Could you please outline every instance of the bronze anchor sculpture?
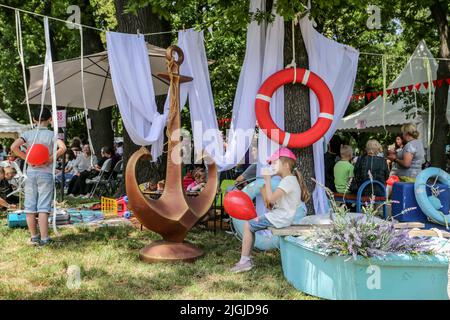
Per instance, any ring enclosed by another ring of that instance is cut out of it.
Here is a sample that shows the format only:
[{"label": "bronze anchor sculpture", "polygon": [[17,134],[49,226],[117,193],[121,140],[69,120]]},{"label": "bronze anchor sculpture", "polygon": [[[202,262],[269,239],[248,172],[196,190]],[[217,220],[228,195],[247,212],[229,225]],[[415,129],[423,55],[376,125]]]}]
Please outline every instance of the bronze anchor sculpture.
[{"label": "bronze anchor sculpture", "polygon": [[[156,241],[140,250],[140,259],[150,263],[162,261],[186,261],[191,262],[203,255],[202,250],[185,241],[185,237],[189,231],[208,211],[215,198],[217,189],[217,169],[215,163],[211,161],[208,165],[208,181],[203,191],[196,197],[187,197],[182,186],[182,155],[177,146],[181,142],[180,135],[181,120],[180,115],[180,100],[179,91],[181,82],[190,82],[192,78],[179,75],[179,68],[185,58],[182,51],[178,46],[170,46],[166,52],[166,56],[168,67],[168,75],[160,75],[170,80],[170,108],[167,123],[168,145],[168,152],[165,183],[165,188],[160,198],[156,200],[145,197],[139,188],[136,178],[136,163],[142,158],[150,159],[151,155],[144,146],[130,157],[126,169],[126,189],[130,206],[138,220],[147,228],[161,235],[164,240]],[[173,57],[174,52],[178,55],[178,61]]]}]

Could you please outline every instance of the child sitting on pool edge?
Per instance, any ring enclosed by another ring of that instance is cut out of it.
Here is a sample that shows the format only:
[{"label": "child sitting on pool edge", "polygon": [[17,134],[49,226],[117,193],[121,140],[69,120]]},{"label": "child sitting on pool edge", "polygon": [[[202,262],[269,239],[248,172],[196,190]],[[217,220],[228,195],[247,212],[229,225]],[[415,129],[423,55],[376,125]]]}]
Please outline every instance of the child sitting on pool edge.
[{"label": "child sitting on pool edge", "polygon": [[297,208],[309,200],[310,196],[303,178],[299,170],[296,166],[296,157],[292,151],[287,148],[281,148],[269,158],[268,162],[272,167],[274,173],[282,178],[276,190],[272,193],[271,178],[268,168],[262,172],[265,182],[264,188],[265,192],[260,193],[264,196],[264,201],[271,204],[272,208],[265,214],[245,222],[242,243],[241,259],[230,271],[236,273],[248,271],[252,269],[254,265],[251,259],[251,252],[254,242],[255,232],[266,229],[269,227],[281,228],[286,227],[291,225],[294,219]]}]

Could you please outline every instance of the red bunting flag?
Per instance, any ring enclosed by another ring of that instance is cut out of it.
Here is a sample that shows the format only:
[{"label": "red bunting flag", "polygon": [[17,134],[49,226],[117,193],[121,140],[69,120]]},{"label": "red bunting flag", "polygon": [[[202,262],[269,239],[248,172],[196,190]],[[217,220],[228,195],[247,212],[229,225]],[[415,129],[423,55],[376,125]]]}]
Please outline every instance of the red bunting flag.
[{"label": "red bunting flag", "polygon": [[410,92],[412,92],[414,85],[408,85],[407,87]]},{"label": "red bunting flag", "polygon": [[369,101],[371,99],[371,95],[373,95],[369,92],[365,94],[367,95],[366,96]]},{"label": "red bunting flag", "polygon": [[383,96],[383,91],[379,91],[378,95],[381,96]]},{"label": "red bunting flag", "polygon": [[398,92],[399,88],[394,88],[393,91],[394,94],[396,95]]},{"label": "red bunting flag", "polygon": [[417,92],[420,88],[421,86],[421,83],[416,83],[414,86]]},{"label": "red bunting flag", "polygon": [[438,87],[441,87],[443,83],[443,79],[439,79],[438,81],[437,79],[437,83]]},{"label": "red bunting flag", "polygon": [[450,84],[450,78],[447,78],[446,81],[449,86]]},{"label": "red bunting flag", "polygon": [[426,89],[428,89],[429,83],[428,82],[424,82],[423,85],[425,88]]},{"label": "red bunting flag", "polygon": [[389,96],[392,92],[392,89],[387,89],[386,91]]},{"label": "red bunting flag", "polygon": [[405,87],[401,87],[401,91],[404,93],[406,91],[406,87],[404,86]]},{"label": "red bunting flag", "polygon": [[378,93],[377,92],[373,92],[372,94],[374,99],[376,98]]}]

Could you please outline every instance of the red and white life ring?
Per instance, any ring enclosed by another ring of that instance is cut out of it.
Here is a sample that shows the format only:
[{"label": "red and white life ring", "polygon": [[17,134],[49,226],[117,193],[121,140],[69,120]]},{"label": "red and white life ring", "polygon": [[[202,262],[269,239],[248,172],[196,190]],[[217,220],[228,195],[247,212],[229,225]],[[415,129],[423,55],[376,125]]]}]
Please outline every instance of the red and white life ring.
[{"label": "red and white life ring", "polygon": [[[269,77],[261,86],[256,97],[255,106],[256,115],[259,126],[270,139],[286,147],[297,148],[303,148],[311,145],[323,137],[332,124],[334,113],[334,101],[332,93],[324,81],[316,74],[306,69],[300,68],[296,68],[296,75],[294,68],[289,68],[277,72]],[[304,132],[291,134],[280,129],[273,120],[270,113],[270,103],[272,96],[277,89],[283,85],[293,83],[295,78],[296,83],[301,83],[313,90],[318,99],[320,107],[320,111],[318,119],[314,125],[308,130]]]}]

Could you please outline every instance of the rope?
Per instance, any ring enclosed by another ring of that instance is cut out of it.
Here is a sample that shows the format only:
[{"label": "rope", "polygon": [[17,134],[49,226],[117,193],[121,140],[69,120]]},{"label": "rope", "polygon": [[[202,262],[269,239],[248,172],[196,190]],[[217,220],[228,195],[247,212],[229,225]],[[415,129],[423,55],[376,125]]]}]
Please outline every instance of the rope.
[{"label": "rope", "polygon": [[86,99],[84,81],[84,51],[83,30],[82,26],[79,26],[80,36],[80,42],[81,51],[80,55],[81,59],[81,80],[82,94],[83,102],[84,114],[86,125],[87,132],[88,136],[88,142],[91,150],[91,154],[90,158],[91,166],[92,168],[94,166],[93,161],[93,156],[95,153],[90,133],[90,131],[88,123],[89,119],[88,118],[88,111],[86,103]]},{"label": "rope", "polygon": [[291,63],[285,66],[287,67],[284,68],[294,68],[294,78],[292,84],[296,84],[297,82],[297,70],[296,57],[295,38],[295,25],[298,24],[298,15],[300,14],[297,14],[292,21],[291,25],[292,31],[292,55],[293,55]]},{"label": "rope", "polygon": [[298,12],[294,17],[292,20],[291,26],[292,30],[292,61],[286,67],[286,69],[290,68],[294,68],[294,79],[291,84],[296,84],[297,82],[297,63],[296,59],[295,40],[295,26],[299,24],[299,18],[302,13]]},{"label": "rope", "polygon": [[[46,18],[66,24],[71,24],[71,25],[90,29],[95,30],[102,32],[108,32],[110,31],[107,27],[106,29],[102,28],[93,27],[91,26],[73,22],[70,22],[66,20],[40,14],[22,9],[2,4],[0,4],[0,8],[1,7],[8,9],[14,10],[39,17]],[[180,29],[179,30],[175,30],[156,32],[146,33],[140,35],[147,36],[152,36],[166,34],[175,34],[186,29]],[[366,52],[359,52],[360,55],[365,55],[382,56],[384,55],[388,57],[393,57],[404,58],[407,56],[391,55],[387,55],[378,53]],[[434,58],[435,60],[439,60],[450,61],[450,58]],[[415,57],[411,59],[427,59],[429,58],[423,57]]]},{"label": "rope", "polygon": [[[407,56],[393,55],[377,53],[365,52],[359,52],[360,55],[367,55],[378,56],[382,56],[398,58],[407,58]],[[411,59],[420,59],[425,60],[429,58],[427,57],[411,57]],[[450,58],[433,58],[436,60],[444,60],[450,61]]]},{"label": "rope", "polygon": [[20,60],[22,69],[23,82],[25,94],[25,98],[28,112],[29,118],[30,123],[33,124],[29,100],[27,83],[26,74],[26,70],[24,58],[23,47],[22,35],[21,22],[20,13],[17,9],[15,11],[16,33],[17,47]]}]

